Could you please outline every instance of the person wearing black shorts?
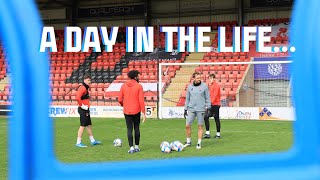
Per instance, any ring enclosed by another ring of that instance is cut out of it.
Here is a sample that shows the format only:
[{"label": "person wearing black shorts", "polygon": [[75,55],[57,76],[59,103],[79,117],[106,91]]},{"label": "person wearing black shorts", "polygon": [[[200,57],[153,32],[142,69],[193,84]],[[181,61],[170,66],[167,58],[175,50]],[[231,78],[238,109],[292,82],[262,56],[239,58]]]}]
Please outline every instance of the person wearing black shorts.
[{"label": "person wearing black shorts", "polygon": [[206,114],[208,115],[204,118],[206,128],[206,132],[203,138],[210,138],[210,124],[209,119],[210,117],[214,117],[216,124],[217,133],[216,134],[214,138],[218,139],[222,136],[220,136],[220,131],[221,125],[219,116],[220,102],[220,86],[215,80],[215,74],[210,74],[209,77],[209,86],[211,105],[210,112]]},{"label": "person wearing black shorts", "polygon": [[91,82],[91,77],[85,74],[84,79],[84,80],[82,84],[78,89],[76,97],[79,106],[78,108],[78,112],[80,116],[80,128],[79,126],[77,141],[75,146],[78,147],[88,147],[81,142],[84,129],[86,129],[90,139],[91,145],[97,145],[101,144],[101,142],[94,139],[92,131],[92,124],[90,114],[90,103],[89,98],[90,100],[89,91],[89,86]]},{"label": "person wearing black shorts", "polygon": [[90,114],[90,111],[89,110],[85,110],[80,107],[78,107],[78,112],[80,116],[80,126],[84,126],[85,127],[91,125],[92,125]]}]

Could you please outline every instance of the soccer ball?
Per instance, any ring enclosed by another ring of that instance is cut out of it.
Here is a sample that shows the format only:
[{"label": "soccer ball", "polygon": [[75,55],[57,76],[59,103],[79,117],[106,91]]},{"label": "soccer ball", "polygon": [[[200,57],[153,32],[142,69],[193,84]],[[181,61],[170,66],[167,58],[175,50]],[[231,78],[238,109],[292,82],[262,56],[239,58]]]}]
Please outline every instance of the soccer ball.
[{"label": "soccer ball", "polygon": [[183,150],[184,146],[183,145],[180,141],[175,141],[170,144],[172,144],[171,147],[172,150],[177,151],[179,152]]},{"label": "soccer ball", "polygon": [[175,144],[175,150],[179,152],[183,150],[184,149],[184,145],[180,142],[176,143]]},{"label": "soccer ball", "polygon": [[170,153],[171,151],[170,144],[166,141],[165,141],[161,143],[160,148],[163,153]]},{"label": "soccer ball", "polygon": [[175,150],[173,149],[174,147],[174,142],[171,142],[170,145],[171,150]]},{"label": "soccer ball", "polygon": [[165,141],[164,141],[160,144],[160,148],[165,145],[168,145],[170,148],[170,146],[169,142]]},{"label": "soccer ball", "polygon": [[163,153],[170,153],[171,151],[170,145],[166,144],[162,145],[164,146],[160,146],[162,147],[160,148]]},{"label": "soccer ball", "polygon": [[176,144],[181,142],[177,140],[178,141],[174,141],[170,143],[171,150],[176,151],[175,147],[175,143]]},{"label": "soccer ball", "polygon": [[113,141],[113,145],[116,147],[121,147],[122,145],[122,140],[118,138]]}]

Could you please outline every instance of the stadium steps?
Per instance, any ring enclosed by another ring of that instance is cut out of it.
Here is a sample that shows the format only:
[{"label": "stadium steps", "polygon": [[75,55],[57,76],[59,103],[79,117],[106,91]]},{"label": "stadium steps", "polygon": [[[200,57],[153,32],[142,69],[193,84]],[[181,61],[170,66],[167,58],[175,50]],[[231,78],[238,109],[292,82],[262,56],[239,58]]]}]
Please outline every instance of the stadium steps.
[{"label": "stadium steps", "polygon": [[5,89],[5,87],[10,85],[10,81],[9,77],[3,77],[5,78],[1,80],[0,83],[0,90],[1,90]]},{"label": "stadium steps", "polygon": [[211,47],[212,46],[212,42],[211,41],[214,40],[217,33],[218,32],[212,32],[208,33],[204,33],[204,36],[209,36],[210,37],[210,41],[209,42],[204,42],[204,47]]},{"label": "stadium steps", "polygon": [[[176,106],[178,101],[179,101],[181,93],[182,93],[186,86],[189,82],[190,78],[195,70],[195,66],[181,66],[180,70],[177,70],[175,76],[172,80],[169,87],[168,87],[163,95],[163,106],[169,107],[173,107]],[[185,62],[189,63],[190,62],[200,62],[200,59],[202,59],[205,53],[192,53],[187,57]]]},{"label": "stadium steps", "polygon": [[206,53],[202,53],[196,52],[198,53],[190,53],[188,57],[187,57],[185,62],[188,63],[200,63],[200,60],[203,59],[203,58],[205,54]]},{"label": "stadium steps", "polygon": [[[171,83],[169,87],[167,89],[163,96],[163,106],[167,106],[169,107],[176,106],[177,103],[180,98],[180,95],[182,91],[183,91],[191,76],[194,71],[194,68],[184,68],[184,66],[182,66],[182,67],[178,72],[177,70],[175,78],[173,78]],[[167,100],[172,100],[170,101]]]}]

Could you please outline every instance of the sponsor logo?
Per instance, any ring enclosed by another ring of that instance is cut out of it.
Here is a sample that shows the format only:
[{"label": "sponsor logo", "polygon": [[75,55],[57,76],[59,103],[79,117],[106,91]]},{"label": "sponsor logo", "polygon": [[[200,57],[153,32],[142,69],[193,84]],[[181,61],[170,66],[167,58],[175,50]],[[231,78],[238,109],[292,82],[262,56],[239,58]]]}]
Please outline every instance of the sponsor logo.
[{"label": "sponsor logo", "polygon": [[123,108],[121,107],[105,107],[107,108],[103,108],[102,111],[105,112],[122,112],[123,110]]},{"label": "sponsor logo", "polygon": [[171,109],[170,108],[168,113],[169,117],[173,118],[174,117],[183,117],[183,112],[178,112]]},{"label": "sponsor logo", "polygon": [[241,111],[239,110],[236,115],[235,119],[251,119],[252,114],[250,113],[252,112],[247,112]]},{"label": "sponsor logo", "polygon": [[156,107],[146,107],[146,115],[147,117],[151,117],[152,116],[154,111],[155,111]]},{"label": "sponsor logo", "polygon": [[273,118],[272,113],[269,109],[268,111],[268,108],[264,107],[265,108],[259,108],[259,119],[262,120],[271,120],[280,119],[275,117],[274,116]]},{"label": "sponsor logo", "polygon": [[268,70],[269,74],[273,75],[274,76],[279,76],[277,75],[281,74],[282,70],[282,65],[280,64],[269,64],[268,66]]},{"label": "sponsor logo", "polygon": [[268,53],[258,53],[255,55],[253,56],[260,57],[284,57],[288,56],[288,52],[272,52]]},{"label": "sponsor logo", "polygon": [[93,107],[90,107],[90,115],[93,116],[91,115],[97,116],[98,114],[97,108]]},{"label": "sponsor logo", "polygon": [[127,13],[131,13],[135,11],[135,7],[131,7],[127,6],[128,7],[107,7],[97,8],[93,8],[89,9],[89,13],[93,15],[100,14],[116,14]]},{"label": "sponsor logo", "polygon": [[49,110],[49,114],[52,115],[56,116],[57,115],[74,115],[78,112],[76,111],[77,109],[78,108],[64,107],[51,107]]}]

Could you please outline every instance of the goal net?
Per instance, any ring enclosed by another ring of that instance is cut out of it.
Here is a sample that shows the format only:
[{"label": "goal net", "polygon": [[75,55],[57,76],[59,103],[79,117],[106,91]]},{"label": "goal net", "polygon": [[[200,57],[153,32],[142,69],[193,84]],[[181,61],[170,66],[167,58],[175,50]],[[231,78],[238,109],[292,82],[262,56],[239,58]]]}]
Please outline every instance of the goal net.
[{"label": "goal net", "polygon": [[[271,113],[268,108],[273,107],[275,108],[292,107],[291,96],[291,84],[290,86],[291,75],[289,69],[289,64],[292,63],[285,58],[253,58],[247,62],[224,62],[192,63],[160,63],[159,66],[159,118],[179,118],[183,117],[183,109],[185,104],[186,94],[186,90],[189,84],[193,83],[192,74],[199,71],[202,75],[202,82],[209,83],[208,78],[210,74],[215,74],[216,80],[219,84],[221,88],[221,107],[228,107],[259,108],[259,113],[271,117]],[[246,118],[250,113],[246,115],[244,111],[241,117]],[[230,114],[230,108],[225,112]],[[220,114],[224,117],[223,110]],[[259,119],[259,116],[252,116],[255,117]]]}]

